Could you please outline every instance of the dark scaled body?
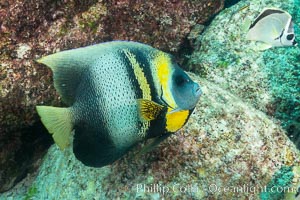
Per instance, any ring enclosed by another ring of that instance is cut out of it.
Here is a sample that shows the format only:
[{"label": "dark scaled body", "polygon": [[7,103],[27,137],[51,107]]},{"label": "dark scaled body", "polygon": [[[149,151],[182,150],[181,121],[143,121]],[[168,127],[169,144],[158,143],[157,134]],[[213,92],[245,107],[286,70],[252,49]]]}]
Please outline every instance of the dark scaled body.
[{"label": "dark scaled body", "polygon": [[[38,61],[47,65],[54,71],[54,83],[63,100],[71,107],[65,108],[57,108],[45,106],[38,106],[37,110],[43,122],[60,148],[64,149],[70,142],[71,131],[75,130],[73,145],[75,156],[87,166],[100,167],[111,163],[118,159],[139,142],[151,138],[155,138],[159,141],[180,128],[184,125],[195,106],[201,93],[199,86],[190,79],[173,61],[169,55],[147,45],[133,42],[119,42],[110,42],[63,52],[44,57]],[[187,102],[183,101],[182,92]]]}]

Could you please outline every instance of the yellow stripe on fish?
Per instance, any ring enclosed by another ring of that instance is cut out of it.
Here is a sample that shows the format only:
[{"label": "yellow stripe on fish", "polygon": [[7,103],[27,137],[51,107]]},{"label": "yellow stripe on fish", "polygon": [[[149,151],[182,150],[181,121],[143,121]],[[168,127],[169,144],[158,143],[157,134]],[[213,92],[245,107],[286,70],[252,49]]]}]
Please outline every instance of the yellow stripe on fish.
[{"label": "yellow stripe on fish", "polygon": [[[135,55],[131,53],[128,49],[123,49],[123,51],[126,56],[131,64],[134,73],[139,85],[142,92],[142,95],[143,99],[150,100],[151,100],[151,92],[150,87],[148,83],[142,68],[140,66],[137,60],[136,59]],[[143,121],[142,126],[138,134],[140,137],[144,138],[146,134],[146,129],[147,131],[150,125],[150,121]]]},{"label": "yellow stripe on fish", "polygon": [[73,150],[75,157],[87,166],[100,167],[113,163],[124,155],[137,144],[153,137],[154,141],[145,149],[148,150],[155,146],[182,127],[195,107],[201,94],[200,86],[191,80],[185,72],[173,61],[171,56],[147,45],[135,42],[121,41],[114,41],[61,52],[45,57],[37,61],[50,67],[53,72],[54,85],[63,100],[69,107],[65,108],[57,108],[49,106],[37,106],[37,110],[43,123],[52,136],[59,147],[63,149],[71,143],[70,139],[73,131]]},{"label": "yellow stripe on fish", "polygon": [[161,85],[163,92],[163,98],[168,104],[170,106],[174,108],[176,107],[176,104],[174,99],[171,93],[170,88],[171,88],[170,85],[169,79],[171,76],[172,71],[171,66],[171,60],[168,54],[167,54],[163,52],[158,52],[154,57],[154,59],[153,61],[156,71],[157,69],[156,74],[158,80]]},{"label": "yellow stripe on fish", "polygon": [[132,66],[135,76],[138,82],[143,95],[143,99],[151,100],[151,92],[150,87],[148,83],[142,68],[140,66],[136,59],[135,55],[131,53],[128,49],[124,49],[123,51],[126,56],[130,62]]}]

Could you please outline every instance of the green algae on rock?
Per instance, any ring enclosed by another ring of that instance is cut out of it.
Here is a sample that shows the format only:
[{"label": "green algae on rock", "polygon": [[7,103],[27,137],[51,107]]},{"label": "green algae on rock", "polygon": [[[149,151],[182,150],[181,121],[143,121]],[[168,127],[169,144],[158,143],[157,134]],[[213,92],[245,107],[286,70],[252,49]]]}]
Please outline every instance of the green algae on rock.
[{"label": "green algae on rock", "polygon": [[[193,79],[202,85],[203,95],[189,121],[184,128],[166,141],[153,151],[141,157],[134,157],[139,148],[112,165],[99,169],[89,168],[81,164],[74,156],[71,149],[61,152],[56,146],[52,146],[45,157],[36,179],[32,184],[38,189],[34,198],[79,198],[114,199],[118,198],[131,199],[149,199],[158,198],[174,199],[178,198],[185,199],[244,199],[248,198],[259,199],[260,195],[257,191],[261,187],[267,186],[279,170],[284,167],[299,166],[300,162],[299,152],[278,124],[274,123],[267,115],[244,102],[237,96],[221,88],[213,83],[200,78],[194,74],[189,74]],[[294,180],[290,183],[293,188],[299,183],[299,179]],[[5,197],[13,197],[13,193],[4,193]],[[242,190],[243,187],[248,188],[257,188],[254,190]],[[164,187],[166,192],[161,192]]]},{"label": "green algae on rock", "polygon": [[[282,191],[286,190],[288,192],[292,192],[292,187],[290,187],[292,183],[292,179],[294,178],[293,167],[289,166],[283,166],[277,171],[276,171],[271,180],[266,187],[266,190],[260,193],[260,196],[261,200],[268,200],[270,199],[275,200],[279,200],[284,199],[284,197],[285,193]],[[297,192],[297,189],[294,188],[294,196]]]},{"label": "green algae on rock", "polygon": [[[48,146],[49,142],[41,143],[42,138],[37,137],[32,142],[27,138],[33,138],[24,129],[33,128],[38,121],[35,109],[35,105],[44,103],[50,105],[60,105],[60,100],[53,87],[51,71],[37,64],[34,60],[46,54],[54,53],[63,49],[71,49],[110,40],[135,40],[153,45],[161,49],[177,52],[181,44],[193,25],[197,23],[204,23],[212,16],[223,8],[224,0],[214,1],[210,0],[198,1],[156,1],[152,0],[147,2],[126,0],[116,1],[90,0],[86,1],[78,0],[54,1],[31,0],[23,1],[4,0],[0,2],[0,137],[0,143],[3,144],[0,154],[0,162],[6,164],[0,165],[0,192],[6,191],[14,185],[16,180],[22,179],[40,157]],[[19,165],[15,164],[18,157],[18,152],[26,151],[22,147],[32,143],[37,145],[32,145],[36,156],[24,156],[22,161]]]},{"label": "green algae on rock", "polygon": [[[298,1],[290,0],[284,2],[275,0],[253,1],[246,0],[226,9],[217,15],[210,25],[196,41],[201,41],[201,46],[198,47],[191,56],[189,63],[190,69],[224,88],[229,90],[253,105],[256,108],[279,120],[287,133],[295,143],[299,143],[300,123],[300,92],[299,88],[300,78],[299,69],[300,61],[299,57],[300,51],[299,47],[275,48],[269,49],[265,51],[255,51],[255,42],[246,41],[246,34],[250,23],[264,7],[276,7],[288,11],[293,17],[294,22],[298,25],[300,20],[299,9],[296,8]],[[295,26],[296,39],[300,34],[299,28]]]},{"label": "green algae on rock", "polygon": [[269,85],[273,101],[274,116],[282,122],[282,126],[287,132],[291,139],[294,141],[298,148],[300,148],[300,84],[300,58],[299,60],[300,50],[295,48],[294,48],[289,50],[281,49],[272,49],[271,51],[267,51],[263,53],[263,57],[265,65],[264,71],[267,75]]},{"label": "green algae on rock", "polygon": [[[158,198],[175,199],[248,199],[257,199],[265,195],[249,189],[271,186],[279,179],[284,178],[284,185],[298,189],[299,185],[299,152],[286,136],[279,124],[266,115],[274,116],[279,107],[274,102],[274,88],[270,88],[270,77],[265,62],[290,49],[274,49],[275,55],[270,56],[261,52],[255,52],[249,48],[252,44],[244,41],[245,25],[237,27],[244,19],[251,21],[264,6],[276,6],[294,13],[298,11],[294,7],[298,1],[253,0],[255,1],[242,1],[238,4],[227,9],[217,16],[210,26],[200,38],[192,37],[196,42],[195,48],[201,44],[200,50],[192,54],[190,68],[197,72],[205,72],[204,76],[210,81],[194,76],[203,86],[204,95],[187,125],[175,135],[170,138],[153,151],[140,158],[133,158],[135,151],[113,165],[99,169],[88,168],[79,163],[70,150],[62,152],[55,146],[51,147],[44,159],[38,175],[27,193],[23,187],[1,194],[0,199],[11,199],[22,198],[26,195],[34,199],[68,198],[97,199],[131,198],[141,199]],[[74,47],[82,46],[102,40],[99,31],[102,30],[100,20],[88,14],[87,10],[95,11],[98,6],[91,0],[87,6],[75,6],[74,1],[67,5],[58,1],[52,4],[50,11],[44,16],[43,12],[33,12],[35,16],[21,30],[18,26],[18,15],[10,15],[13,26],[9,28],[7,23],[3,23],[0,40],[1,56],[1,63],[0,80],[8,83],[1,87],[0,95],[7,94],[10,85],[14,86],[26,82],[28,90],[38,82],[28,82],[23,79],[18,79],[22,73],[22,68],[29,69],[32,61],[23,66],[24,60],[37,58],[35,56]],[[46,100],[53,101],[54,94],[49,71],[38,71],[34,80],[40,80],[42,91],[34,88],[23,94],[34,96],[38,94],[38,103]],[[17,6],[9,8],[26,17],[30,11],[22,11],[22,1]],[[169,18],[163,15],[163,24],[170,24]],[[15,48],[14,44],[25,44],[28,48]],[[27,122],[35,121],[35,116],[29,115]],[[122,8],[129,12],[126,0]],[[105,9],[101,11],[101,17],[108,15]],[[39,29],[28,34],[29,27]],[[11,79],[7,79],[7,74],[16,75]],[[280,197],[291,194],[276,193]],[[160,37],[160,32],[155,32],[154,37]],[[168,193],[158,188],[169,188]],[[13,40],[7,40],[10,33]],[[4,13],[0,12],[0,16],[8,16]],[[299,24],[299,14],[295,22]],[[43,2],[39,7],[46,8]],[[299,54],[297,49],[293,49],[294,53]],[[25,56],[22,60],[16,55]],[[294,77],[294,73],[288,74],[289,77]],[[281,101],[286,105],[290,101]],[[120,32],[121,37],[127,34]],[[145,35],[140,35],[142,41]],[[136,31],[135,27],[129,31]],[[183,25],[181,30],[186,31]],[[293,91],[286,87],[288,92]],[[28,113],[33,112],[29,108]],[[37,19],[37,24],[33,23]]]}]

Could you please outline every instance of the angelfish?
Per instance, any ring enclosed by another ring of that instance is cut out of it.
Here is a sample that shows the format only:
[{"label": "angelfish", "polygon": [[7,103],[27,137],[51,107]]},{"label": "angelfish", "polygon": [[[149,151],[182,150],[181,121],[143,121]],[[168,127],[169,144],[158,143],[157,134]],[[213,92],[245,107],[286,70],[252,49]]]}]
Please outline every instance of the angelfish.
[{"label": "angelfish", "polygon": [[37,61],[50,67],[53,72],[54,85],[63,100],[69,107],[65,108],[46,106],[37,106],[37,111],[43,123],[60,149],[65,149],[71,142],[71,133],[74,129],[73,146],[73,151],[77,159],[87,166],[100,167],[113,163],[121,157],[139,142],[154,138],[153,144],[157,144],[181,128],[187,122],[197,103],[202,92],[199,85],[193,81],[176,63],[172,56],[150,46],[136,42],[120,41],[113,41],[76,49],[59,52],[42,58]]},{"label": "angelfish", "polygon": [[295,39],[294,27],[291,15],[287,12],[283,10],[276,8],[265,8],[258,16],[250,26],[249,30],[246,36],[246,39],[249,40],[264,42],[265,44],[265,49],[272,47],[293,46],[297,46],[297,43]]}]

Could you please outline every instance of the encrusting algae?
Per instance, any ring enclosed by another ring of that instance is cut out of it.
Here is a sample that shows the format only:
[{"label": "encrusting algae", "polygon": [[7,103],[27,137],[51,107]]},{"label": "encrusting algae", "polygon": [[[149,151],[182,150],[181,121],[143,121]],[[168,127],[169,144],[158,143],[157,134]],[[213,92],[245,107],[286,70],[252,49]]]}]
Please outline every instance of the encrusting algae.
[{"label": "encrusting algae", "polygon": [[[263,113],[255,109],[235,95],[221,88],[213,83],[200,78],[193,74],[189,73],[190,77],[202,86],[203,95],[186,125],[181,130],[150,152],[141,157],[135,157],[136,153],[140,151],[141,145],[111,165],[97,169],[89,168],[78,162],[72,151],[72,145],[62,152],[55,145],[50,148],[37,177],[33,184],[37,186],[36,198],[50,197],[61,198],[89,198],[104,199],[127,198],[179,198],[186,199],[190,198],[201,199],[245,199],[250,198],[259,199],[262,188],[271,184],[272,180],[281,169],[293,169],[292,173],[291,179],[286,179],[285,185],[297,188],[299,183],[295,169],[299,164],[299,152],[285,134],[283,130]],[[161,188],[169,188],[168,192],[163,193],[154,189],[157,185]],[[88,185],[91,180],[95,186],[92,191]],[[141,186],[146,189],[136,189]],[[215,190],[216,186],[219,190]]]},{"label": "encrusting algae", "polygon": [[[119,0],[105,1],[101,0],[97,1],[91,0],[49,1],[37,0],[21,1],[5,0],[0,2],[0,125],[1,140],[4,141],[0,155],[0,159],[4,164],[0,166],[0,193],[10,189],[30,172],[37,170],[39,163],[52,141],[48,134],[37,134],[33,131],[28,133],[26,130],[41,126],[40,119],[36,112],[36,105],[50,105],[59,107],[63,106],[57,93],[53,86],[51,70],[38,64],[35,60],[45,55],[68,49],[76,48],[113,40],[123,40],[140,41],[165,51],[171,51],[174,55],[178,54],[181,45],[193,24],[207,22],[211,17],[222,9],[224,5],[224,0],[188,1],[190,0],[177,1],[151,0],[140,3],[140,1]],[[20,160],[19,154],[23,155]],[[40,129],[44,132],[44,128]]]},{"label": "encrusting algae", "polygon": [[[297,198],[300,181],[299,167],[300,163],[299,151],[287,136],[284,129],[293,131],[297,134],[297,126],[288,126],[288,124],[297,124],[297,92],[290,94],[299,79],[295,76],[298,62],[296,55],[300,49],[270,49],[264,52],[253,52],[250,42],[245,40],[246,32],[242,26],[236,27],[242,19],[253,20],[264,7],[276,7],[288,11],[295,18],[291,8],[297,1],[290,0],[283,2],[273,0],[255,1],[245,0],[227,9],[215,18],[208,29],[206,29],[201,37],[201,49],[192,55],[191,62],[195,72],[206,71],[205,79],[198,77],[203,75],[188,74],[191,79],[200,85],[203,93],[199,102],[184,127],[171,136],[152,151],[140,156],[139,152],[149,145],[140,143],[124,156],[110,165],[97,169],[87,167],[77,160],[73,153],[73,144],[68,145],[62,153],[54,144],[49,150],[27,196],[39,199],[118,199],[234,199],[293,199]],[[155,110],[155,112],[142,116],[143,122],[152,121],[163,109],[158,105],[145,101],[138,102],[138,108],[147,107],[146,111]],[[275,65],[282,66],[286,76],[282,77],[274,70],[275,76],[271,73],[265,73]],[[127,52],[127,57],[131,64],[137,65],[135,54]],[[275,83],[279,79],[283,84],[280,90],[276,90]],[[171,115],[183,111],[173,108],[177,112],[167,109],[166,113]],[[14,197],[15,192],[3,193],[3,197]],[[289,119],[282,121],[283,127],[272,116],[282,119]],[[141,74],[141,70],[135,68],[133,74]],[[142,83],[144,79],[141,75],[137,82]],[[171,24],[170,20],[166,17],[165,24]],[[185,119],[186,114],[182,113],[181,118]],[[177,126],[172,125],[172,129],[177,130]],[[270,58],[277,62],[269,63]],[[275,101],[281,97],[283,101]],[[144,91],[148,87],[141,87]],[[287,51],[291,54],[286,57]],[[226,29],[222,32],[224,24]],[[270,92],[270,81],[272,87]],[[164,94],[169,97],[173,95]]]}]

